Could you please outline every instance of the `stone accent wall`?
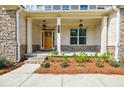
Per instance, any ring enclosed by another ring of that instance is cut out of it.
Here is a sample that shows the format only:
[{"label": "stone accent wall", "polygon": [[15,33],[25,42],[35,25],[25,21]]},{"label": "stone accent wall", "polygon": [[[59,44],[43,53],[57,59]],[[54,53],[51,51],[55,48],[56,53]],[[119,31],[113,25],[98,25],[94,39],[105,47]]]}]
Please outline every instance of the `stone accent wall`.
[{"label": "stone accent wall", "polygon": [[20,52],[21,60],[24,60],[25,59],[25,55],[27,50],[25,49],[27,49],[26,46],[27,45],[21,45],[20,48]]},{"label": "stone accent wall", "polygon": [[4,55],[8,60],[13,61],[15,62],[16,60],[16,47],[17,49],[16,40],[16,11],[14,10],[9,11],[11,10],[2,10],[0,7],[0,53]]},{"label": "stone accent wall", "polygon": [[120,49],[119,53],[120,55],[120,59],[123,55],[124,57],[124,9],[120,9]]},{"label": "stone accent wall", "polygon": [[69,45],[71,46],[67,45],[62,45],[61,48],[62,51],[88,51],[99,52],[100,50],[100,46],[94,46],[96,45],[92,46],[85,45],[79,46]]},{"label": "stone accent wall", "polygon": [[40,45],[33,45],[32,48],[33,53],[34,52],[40,50]]}]

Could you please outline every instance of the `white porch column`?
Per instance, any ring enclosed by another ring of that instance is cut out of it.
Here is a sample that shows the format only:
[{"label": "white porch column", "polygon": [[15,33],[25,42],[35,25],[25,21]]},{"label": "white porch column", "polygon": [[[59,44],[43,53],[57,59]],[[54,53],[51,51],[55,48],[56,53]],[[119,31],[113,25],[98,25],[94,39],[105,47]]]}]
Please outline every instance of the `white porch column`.
[{"label": "white porch column", "polygon": [[61,18],[59,17],[57,17],[57,50],[60,55],[61,53]]},{"label": "white porch column", "polygon": [[107,18],[109,17],[105,16],[102,18],[101,29],[101,52],[105,52],[106,51],[107,43]]},{"label": "white porch column", "polygon": [[116,22],[116,37],[115,50],[115,58],[118,62],[119,60],[119,54],[120,40],[120,9],[116,8],[116,13],[117,11],[116,17],[117,15]]},{"label": "white porch column", "polygon": [[31,18],[27,18],[27,53],[32,53],[32,19]]}]

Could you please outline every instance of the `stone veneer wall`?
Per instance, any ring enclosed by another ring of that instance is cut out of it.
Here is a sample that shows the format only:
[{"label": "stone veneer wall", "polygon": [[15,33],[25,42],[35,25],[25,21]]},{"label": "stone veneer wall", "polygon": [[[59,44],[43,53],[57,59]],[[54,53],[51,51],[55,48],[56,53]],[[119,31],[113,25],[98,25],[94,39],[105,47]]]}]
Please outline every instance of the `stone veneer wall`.
[{"label": "stone veneer wall", "polygon": [[124,56],[124,9],[120,9],[120,46],[119,57],[122,58],[120,57]]},{"label": "stone veneer wall", "polygon": [[25,59],[26,49],[27,49],[26,45],[21,45],[20,48],[20,54],[21,60],[24,60]]},{"label": "stone veneer wall", "polygon": [[2,10],[0,7],[0,53],[4,55],[8,60],[16,62],[16,51],[17,47],[16,42],[16,11],[14,10]]},{"label": "stone veneer wall", "polygon": [[97,45],[91,46],[85,45],[83,46],[84,45],[80,46],[69,45],[71,46],[67,45],[62,45],[61,48],[62,51],[88,51],[99,52],[100,50],[100,46],[95,46]]}]

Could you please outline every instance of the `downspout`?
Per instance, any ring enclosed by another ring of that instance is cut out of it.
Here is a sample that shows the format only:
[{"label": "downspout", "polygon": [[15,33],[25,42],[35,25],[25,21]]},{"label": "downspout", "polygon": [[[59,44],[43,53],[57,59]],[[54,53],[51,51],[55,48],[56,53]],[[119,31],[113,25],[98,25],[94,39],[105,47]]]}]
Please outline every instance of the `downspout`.
[{"label": "downspout", "polygon": [[119,61],[119,53],[120,39],[120,9],[116,7],[113,9],[115,9],[117,13],[116,17],[117,15],[116,20],[116,38],[115,49],[116,47],[115,52],[115,60],[118,61]]},{"label": "downspout", "polygon": [[21,10],[21,6],[16,12],[16,36],[17,48],[16,52],[17,50],[16,54],[17,52],[16,56],[17,55],[16,61],[17,63],[20,62],[20,42],[19,29],[19,13]]}]

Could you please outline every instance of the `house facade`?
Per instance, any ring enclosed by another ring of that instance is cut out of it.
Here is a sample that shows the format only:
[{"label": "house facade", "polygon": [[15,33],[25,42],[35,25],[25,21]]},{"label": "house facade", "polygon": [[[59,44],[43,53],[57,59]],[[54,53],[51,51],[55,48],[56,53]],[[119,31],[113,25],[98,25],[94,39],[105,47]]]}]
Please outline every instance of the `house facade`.
[{"label": "house facade", "polygon": [[63,52],[67,51],[76,52],[102,52],[109,51],[113,53],[114,53],[114,59],[119,60],[122,56],[123,58],[124,50],[124,8],[123,6],[101,5],[45,5],[29,6],[3,5],[5,6],[0,6],[0,53],[1,53],[7,57],[8,59],[13,61],[18,62],[25,57],[25,54],[30,54],[35,52],[36,51],[40,51],[40,52],[56,50],[60,54]]}]

